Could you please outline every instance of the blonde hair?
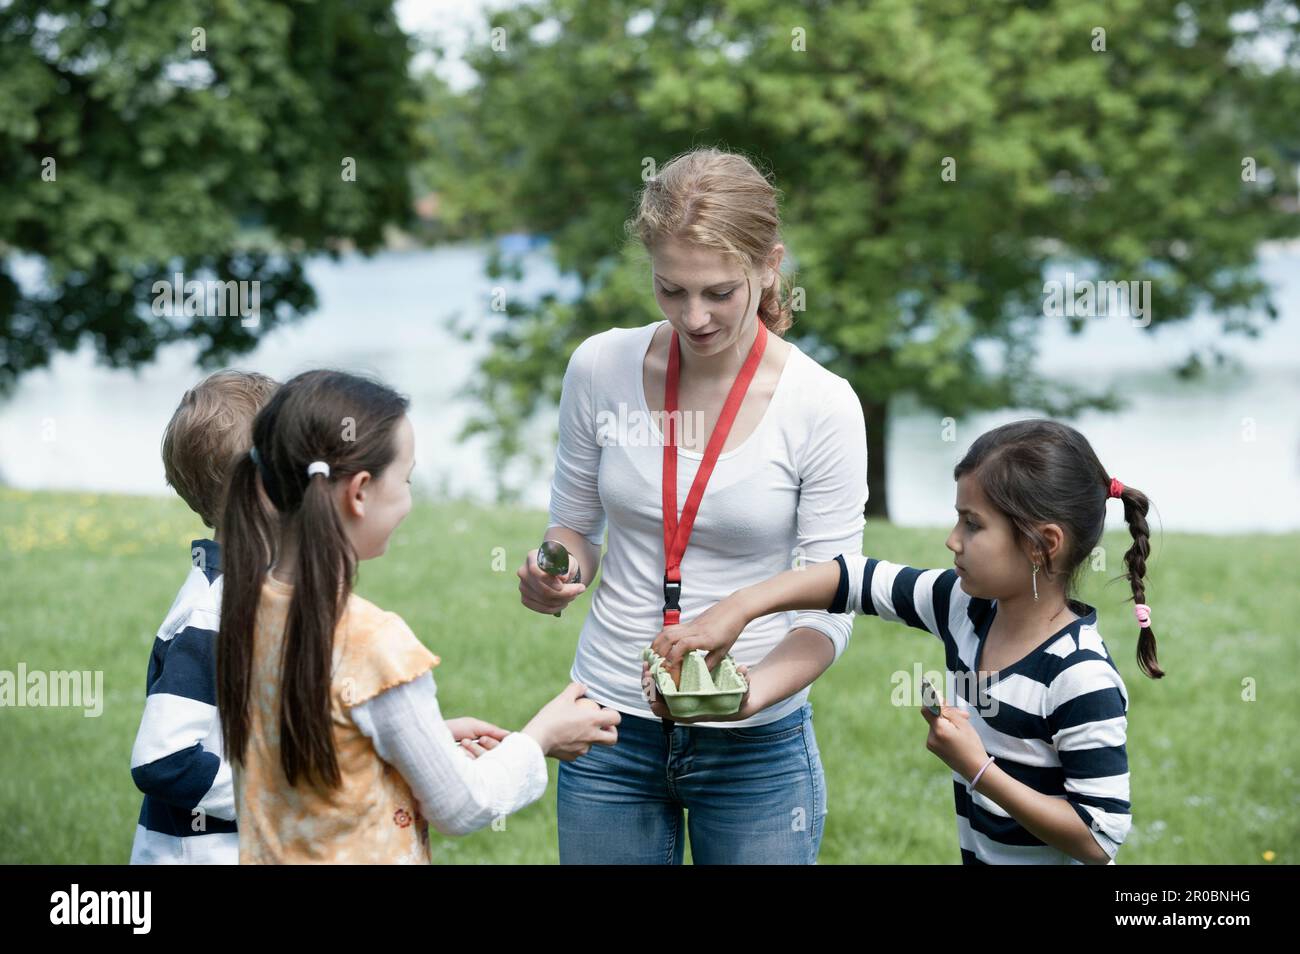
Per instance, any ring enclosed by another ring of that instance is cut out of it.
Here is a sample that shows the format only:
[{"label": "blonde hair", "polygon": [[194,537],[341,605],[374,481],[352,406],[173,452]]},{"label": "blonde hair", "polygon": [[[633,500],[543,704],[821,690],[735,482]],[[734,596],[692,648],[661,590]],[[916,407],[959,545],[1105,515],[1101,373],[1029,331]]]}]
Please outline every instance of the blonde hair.
[{"label": "blonde hair", "polygon": [[247,453],[252,443],[251,431],[254,417],[280,385],[263,374],[224,370],[213,373],[185,393],[166,428],[162,440],[162,456],[167,482],[202,519],[206,526],[216,528],[222,505],[229,467],[238,456]]},{"label": "blonde hair", "polygon": [[[746,156],[713,148],[697,148],[674,157],[641,190],[637,214],[625,223],[626,232],[637,237],[650,253],[661,240],[672,238],[727,254],[738,260],[748,275],[765,265],[779,239],[778,191]],[[778,269],[772,286],[763,288],[757,314],[771,332],[781,336],[793,323],[787,280]]]}]

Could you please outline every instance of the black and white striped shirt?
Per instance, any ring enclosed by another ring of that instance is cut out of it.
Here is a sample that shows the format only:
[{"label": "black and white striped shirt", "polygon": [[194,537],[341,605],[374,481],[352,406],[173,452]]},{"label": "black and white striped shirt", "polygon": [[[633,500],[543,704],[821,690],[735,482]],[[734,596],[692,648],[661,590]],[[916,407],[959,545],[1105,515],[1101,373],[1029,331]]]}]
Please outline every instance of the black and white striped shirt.
[{"label": "black and white striped shirt", "polygon": [[[1130,828],[1129,776],[1126,749],[1128,695],[1125,685],[1097,630],[1096,608],[1073,600],[1070,608],[1079,615],[1024,657],[987,679],[976,681],[982,647],[997,610],[997,601],[974,598],[964,592],[954,569],[919,569],[850,553],[839,557],[840,585],[830,612],[860,612],[928,631],[943,640],[948,674],[945,699],[970,712],[970,721],[995,763],[1012,777],[1043,794],[1068,801],[1112,861]],[[1038,839],[992,800],[972,790],[963,776],[953,773],[961,857],[964,863],[1072,864],[1081,862]]]},{"label": "black and white striped shirt", "polygon": [[222,753],[223,739],[216,702],[215,657],[222,591],[219,544],[204,538],[191,543],[191,569],[154,640],[148,668],[145,705],[131,757],[131,776],[144,795],[131,854],[131,864],[238,864],[238,842],[232,770]]}]

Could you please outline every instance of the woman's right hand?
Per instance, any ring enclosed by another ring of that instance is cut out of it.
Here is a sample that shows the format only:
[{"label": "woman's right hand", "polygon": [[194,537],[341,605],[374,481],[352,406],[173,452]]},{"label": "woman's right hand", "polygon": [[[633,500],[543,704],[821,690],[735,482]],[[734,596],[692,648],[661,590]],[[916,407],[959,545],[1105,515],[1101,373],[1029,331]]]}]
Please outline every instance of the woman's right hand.
[{"label": "woman's right hand", "polygon": [[617,710],[602,707],[592,699],[583,698],[587,688],[580,683],[572,682],[567,688],[544,706],[522,730],[535,738],[546,756],[565,761],[571,761],[585,754],[593,744],[614,745],[617,741],[617,726],[621,720],[621,715]]},{"label": "woman's right hand", "polygon": [[546,573],[538,566],[537,559],[538,549],[529,551],[524,563],[517,572],[520,582],[519,589],[523,605],[532,610],[549,615],[556,615],[587,589],[585,583],[568,583],[564,581],[573,577],[579,565],[576,558],[571,553],[569,571],[561,578]]}]

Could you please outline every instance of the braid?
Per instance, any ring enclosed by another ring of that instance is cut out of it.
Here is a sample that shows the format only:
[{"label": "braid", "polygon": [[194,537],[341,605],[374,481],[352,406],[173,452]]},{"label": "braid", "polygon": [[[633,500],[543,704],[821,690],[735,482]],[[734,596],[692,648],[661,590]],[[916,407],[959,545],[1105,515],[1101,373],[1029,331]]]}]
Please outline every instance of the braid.
[{"label": "braid", "polygon": [[[1132,487],[1124,486],[1120,495],[1124,509],[1124,515],[1134,542],[1124,556],[1128,580],[1132,591],[1135,604],[1146,604],[1145,590],[1146,561],[1150,551],[1149,530],[1146,518],[1149,508],[1149,500],[1142,492]],[[1155,636],[1148,621],[1140,629],[1137,652],[1139,666],[1143,673],[1153,679],[1163,678],[1164,674],[1158,663]]]}]

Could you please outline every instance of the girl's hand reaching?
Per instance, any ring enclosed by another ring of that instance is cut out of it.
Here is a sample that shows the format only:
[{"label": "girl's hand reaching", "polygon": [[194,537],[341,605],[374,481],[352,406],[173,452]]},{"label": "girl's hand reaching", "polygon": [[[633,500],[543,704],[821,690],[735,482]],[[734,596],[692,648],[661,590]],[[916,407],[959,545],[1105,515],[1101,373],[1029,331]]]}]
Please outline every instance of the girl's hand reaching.
[{"label": "girl's hand reaching", "polygon": [[453,738],[470,757],[475,758],[495,748],[511,731],[471,716],[445,720]]},{"label": "girl's hand reaching", "polygon": [[661,630],[652,644],[652,650],[664,659],[669,672],[674,674],[674,683],[679,680],[682,661],[689,652],[702,649],[707,651],[706,664],[710,672],[720,663],[739,637],[748,620],[732,610],[724,599],[688,623],[668,626]]},{"label": "girl's hand reaching", "polygon": [[943,705],[939,716],[935,716],[923,705],[920,711],[930,727],[925,746],[952,769],[968,780],[974,777],[988,760],[988,754],[978,734],[969,721],[969,712],[964,709]]}]

